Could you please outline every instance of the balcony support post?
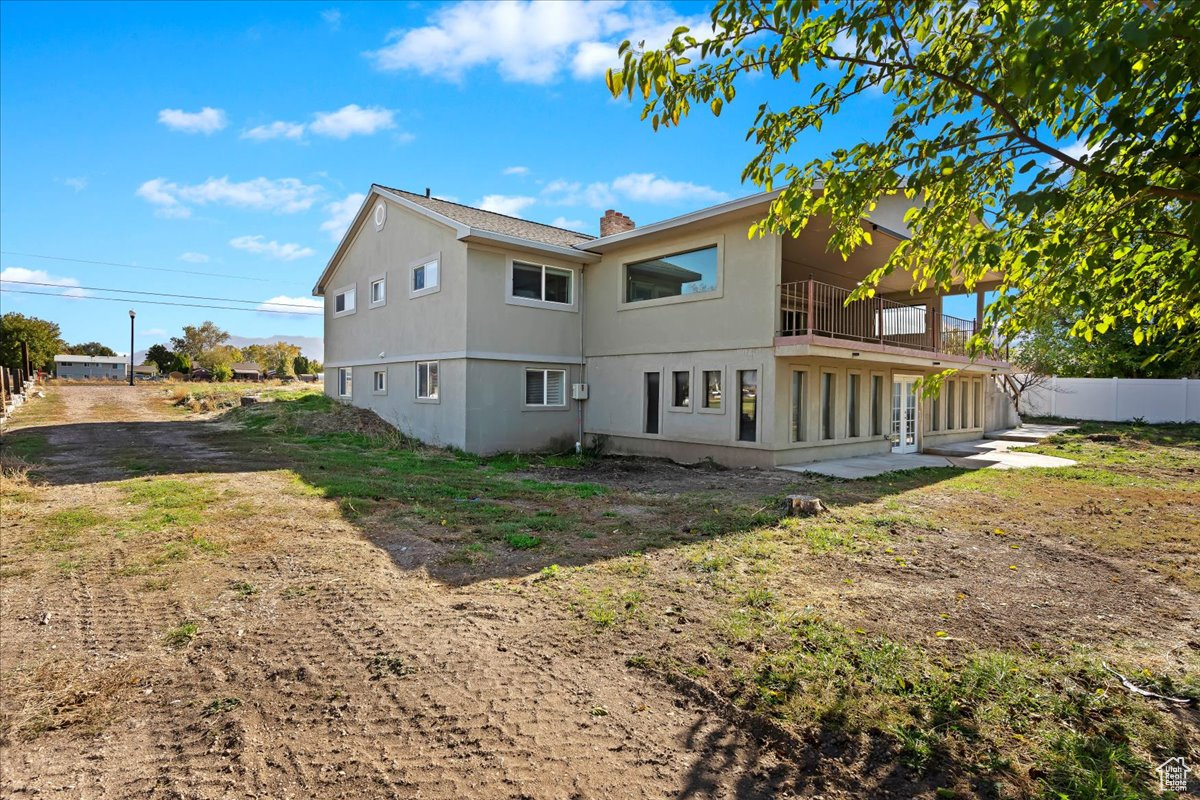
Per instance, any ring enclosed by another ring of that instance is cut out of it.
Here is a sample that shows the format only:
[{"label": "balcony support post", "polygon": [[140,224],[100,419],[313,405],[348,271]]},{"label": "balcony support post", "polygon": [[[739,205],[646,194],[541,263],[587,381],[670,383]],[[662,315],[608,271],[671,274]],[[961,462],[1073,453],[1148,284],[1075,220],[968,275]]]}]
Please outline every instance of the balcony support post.
[{"label": "balcony support post", "polygon": [[806,332],[813,335],[815,329],[814,322],[814,281],[811,277],[807,282],[806,287]]}]

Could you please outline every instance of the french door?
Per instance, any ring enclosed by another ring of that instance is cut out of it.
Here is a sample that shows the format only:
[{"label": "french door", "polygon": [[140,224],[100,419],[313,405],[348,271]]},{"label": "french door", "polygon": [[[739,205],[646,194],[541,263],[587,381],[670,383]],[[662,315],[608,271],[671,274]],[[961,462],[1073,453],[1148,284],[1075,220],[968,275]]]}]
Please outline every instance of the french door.
[{"label": "french door", "polygon": [[893,380],[892,401],[892,422],[891,437],[893,453],[915,453],[918,449],[918,393],[916,385],[917,376],[895,376]]}]

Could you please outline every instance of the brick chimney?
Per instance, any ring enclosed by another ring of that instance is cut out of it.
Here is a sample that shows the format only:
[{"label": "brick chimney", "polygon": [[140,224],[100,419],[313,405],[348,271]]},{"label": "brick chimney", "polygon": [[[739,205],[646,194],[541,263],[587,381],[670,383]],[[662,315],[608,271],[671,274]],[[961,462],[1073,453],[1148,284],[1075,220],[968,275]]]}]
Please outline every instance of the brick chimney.
[{"label": "brick chimney", "polygon": [[603,237],[632,230],[636,227],[635,223],[626,215],[611,209],[608,209],[600,220],[599,228],[600,236]]}]

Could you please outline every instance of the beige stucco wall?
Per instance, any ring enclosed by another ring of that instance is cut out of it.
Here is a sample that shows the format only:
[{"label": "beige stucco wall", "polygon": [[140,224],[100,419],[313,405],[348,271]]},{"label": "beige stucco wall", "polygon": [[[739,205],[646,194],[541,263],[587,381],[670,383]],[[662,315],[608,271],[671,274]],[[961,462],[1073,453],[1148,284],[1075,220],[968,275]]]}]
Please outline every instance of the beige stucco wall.
[{"label": "beige stucco wall", "polygon": [[[627,247],[605,254],[599,263],[587,266],[584,305],[585,347],[587,357],[608,355],[752,348],[769,346],[774,336],[780,241],[776,236],[748,239],[746,231],[757,215],[744,215],[731,220],[631,242]],[[719,290],[711,295],[666,299],[630,304],[624,304],[623,264],[707,246],[714,244],[719,245]]]},{"label": "beige stucco wall", "polygon": [[[546,361],[507,361],[471,359],[467,366],[466,449],[473,453],[522,452],[549,450],[570,451],[578,439],[579,403],[570,399],[571,384],[580,380],[581,367]],[[564,407],[530,407],[525,405],[525,368],[544,369],[565,369],[567,373],[564,391],[567,403]]]},{"label": "beige stucco wall", "polygon": [[[565,260],[527,254],[507,253],[500,250],[472,245],[469,250],[468,310],[465,321],[467,346],[472,356],[486,354],[503,354],[518,357],[533,355],[543,358],[553,357],[576,362],[580,361],[581,297],[584,291],[580,265]],[[510,263],[514,261],[569,270],[573,273],[573,301],[570,305],[544,304],[538,306],[514,303],[508,296]]]},{"label": "beige stucco wall", "polygon": [[[325,289],[325,356],[327,369],[347,364],[379,363],[381,351],[388,360],[408,356],[464,352],[466,348],[467,278],[467,246],[456,240],[452,230],[395,204],[387,202],[387,217],[383,229],[377,232],[371,214],[366,215]],[[411,263],[436,254],[439,258],[439,292],[409,298]],[[356,286],[356,313],[334,317],[334,293],[351,283]],[[386,274],[386,305],[370,308],[369,283],[373,276]]]},{"label": "beige stucco wall", "polygon": [[[338,397],[338,369],[330,368],[325,371],[325,393],[337,400],[374,411],[384,420],[406,434],[435,445],[466,448],[466,386],[467,360],[463,358],[439,360],[439,400],[416,399],[416,361],[393,361],[350,367],[353,371],[352,398]],[[377,369],[387,371],[387,386],[385,394],[374,392],[374,373]]]}]

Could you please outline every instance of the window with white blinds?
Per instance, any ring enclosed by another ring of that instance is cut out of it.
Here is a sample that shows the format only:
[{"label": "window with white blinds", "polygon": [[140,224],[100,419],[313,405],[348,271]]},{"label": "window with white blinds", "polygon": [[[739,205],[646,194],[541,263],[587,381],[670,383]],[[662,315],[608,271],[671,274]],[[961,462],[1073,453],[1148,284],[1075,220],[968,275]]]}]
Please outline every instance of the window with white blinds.
[{"label": "window with white blinds", "polygon": [[525,404],[529,406],[556,406],[560,407],[566,404],[565,392],[566,372],[561,370],[526,369],[525,374]]}]

